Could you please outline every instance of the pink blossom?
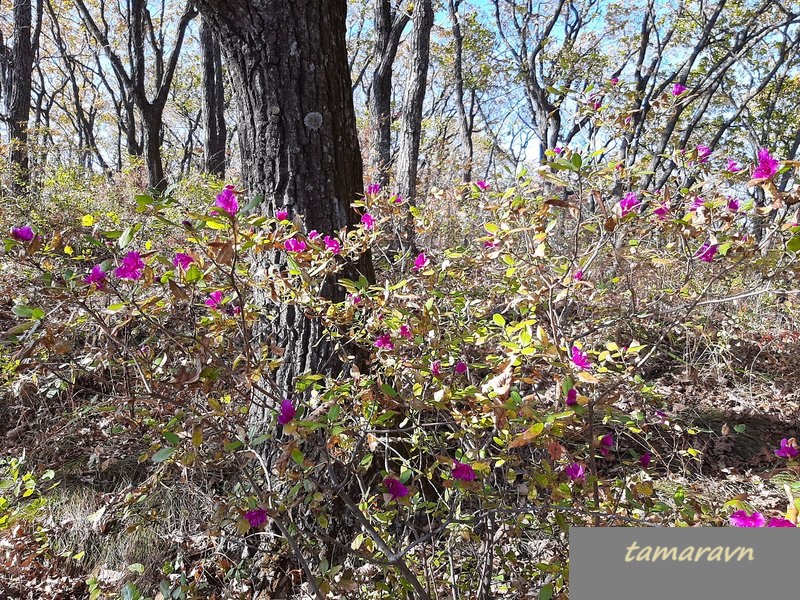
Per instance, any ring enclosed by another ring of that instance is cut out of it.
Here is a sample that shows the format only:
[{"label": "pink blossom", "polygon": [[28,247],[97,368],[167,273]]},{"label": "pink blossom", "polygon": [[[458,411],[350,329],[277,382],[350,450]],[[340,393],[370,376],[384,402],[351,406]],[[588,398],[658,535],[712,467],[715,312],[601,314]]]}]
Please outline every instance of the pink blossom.
[{"label": "pink blossom", "polygon": [[702,261],[709,263],[713,261],[714,257],[718,251],[718,247],[716,244],[712,245],[705,241],[694,256]]},{"label": "pink blossom", "polygon": [[222,192],[217,195],[215,205],[232,215],[237,214],[239,207],[233,185],[226,185]]},{"label": "pink blossom", "polygon": [[367,194],[370,195],[374,195],[372,196],[379,194],[381,190],[381,185],[379,184],[374,183],[367,186]]},{"label": "pink blossom", "polygon": [[604,456],[608,455],[613,448],[614,444],[614,439],[612,434],[607,434],[600,439],[600,445],[599,449],[600,453]]},{"label": "pink blossom", "polygon": [[570,480],[575,481],[583,481],[585,478],[585,468],[583,464],[577,463],[572,463],[564,469],[565,473]]},{"label": "pink blossom", "polygon": [[388,350],[394,350],[394,345],[389,334],[385,333],[377,337],[374,345],[379,348],[384,348]]},{"label": "pink blossom", "polygon": [[577,404],[577,396],[578,394],[576,388],[572,388],[567,392],[566,399],[566,406],[573,406]]},{"label": "pink blossom", "polygon": [[778,169],[779,161],[770,155],[769,149],[763,148],[758,151],[758,164],[752,175],[752,179],[765,179],[772,178],[777,173]]},{"label": "pink blossom", "polygon": [[223,295],[222,291],[213,291],[205,301],[205,305],[209,307],[214,310],[219,310],[222,303]]},{"label": "pink blossom", "polygon": [[696,148],[698,159],[701,164],[707,163],[712,151],[709,147],[702,145],[698,145]]},{"label": "pink blossom", "polygon": [[675,83],[672,88],[672,95],[677,97],[684,93],[687,89],[688,88],[680,83]]},{"label": "pink blossom", "polygon": [[690,207],[690,212],[696,211],[701,208],[705,205],[705,199],[701,196],[695,196]]},{"label": "pink blossom", "polygon": [[667,218],[669,211],[669,205],[665,202],[663,202],[658,205],[658,207],[652,212],[657,216],[659,220],[664,220]]},{"label": "pink blossom", "polygon": [[334,254],[337,255],[341,252],[341,246],[338,240],[326,235],[323,240],[326,248]]},{"label": "pink blossom", "polygon": [[172,261],[174,266],[179,267],[184,270],[188,269],[190,265],[194,262],[194,258],[188,254],[178,252],[175,256]]},{"label": "pink blossom", "polygon": [[361,222],[366,230],[370,230],[373,229],[376,221],[374,217],[368,212],[363,214],[361,218]]},{"label": "pink blossom", "polygon": [[252,528],[260,528],[266,523],[268,514],[264,508],[259,507],[259,508],[248,511],[244,514],[245,518],[249,523]]},{"label": "pink blossom", "polygon": [[409,326],[404,324],[400,326],[399,331],[399,335],[404,338],[410,339],[413,335],[411,330]]},{"label": "pink blossom", "polygon": [[740,202],[737,198],[729,197],[728,200],[727,207],[731,212],[735,213],[739,211],[740,207]]},{"label": "pink blossom", "polygon": [[315,230],[311,230],[308,234],[307,236],[310,241],[312,241],[316,239],[316,238],[320,236],[319,232]]},{"label": "pink blossom", "polygon": [[304,241],[295,238],[291,238],[284,242],[284,247],[287,252],[299,253],[305,251],[307,246]]},{"label": "pink blossom", "polygon": [[564,151],[562,147],[555,147],[553,150],[553,151],[556,155],[560,155]]},{"label": "pink blossom", "polygon": [[26,242],[30,242],[35,236],[35,235],[31,227],[26,225],[21,227],[12,227],[11,232],[11,237],[18,241]]},{"label": "pink blossom", "polygon": [[348,299],[355,305],[359,305],[362,301],[362,299],[360,295],[356,294],[348,294]]},{"label": "pink blossom", "polygon": [[416,258],[414,262],[414,271],[418,271],[428,266],[430,262],[425,253],[421,252]]},{"label": "pink blossom", "polygon": [[123,259],[121,265],[114,271],[117,278],[124,279],[137,280],[142,277],[142,272],[145,266],[138,252],[131,251],[127,253]]},{"label": "pink blossom", "polygon": [[398,204],[404,203],[403,202],[404,200],[401,194],[399,193],[394,196],[393,197],[393,203]]},{"label": "pink blossom", "polygon": [[455,363],[454,370],[455,373],[460,375],[466,373],[468,369],[468,365],[464,361],[460,360]]},{"label": "pink blossom", "polygon": [[798,457],[800,451],[797,447],[794,439],[789,440],[785,438],[780,441],[780,448],[774,452],[777,457],[790,459]]},{"label": "pink blossom", "polygon": [[620,211],[621,217],[626,217],[630,212],[638,211],[638,207],[640,206],[641,202],[638,198],[635,192],[628,192],[622,200],[618,204]]},{"label": "pink blossom", "polygon": [[761,513],[757,512],[752,513],[752,515],[748,515],[744,510],[739,510],[730,515],[730,522],[733,527],[763,527],[766,522],[764,517]]},{"label": "pink blossom", "polygon": [[477,182],[476,180],[476,186],[482,191],[486,191],[490,187],[488,183],[486,181],[482,180],[478,180]]},{"label": "pink blossom", "polygon": [[280,409],[278,417],[278,423],[285,426],[293,420],[296,414],[296,409],[292,403],[290,399],[283,399],[280,405]]},{"label": "pink blossom", "polygon": [[106,281],[106,272],[103,271],[101,265],[97,264],[92,269],[90,273],[84,278],[84,282],[88,285],[95,285],[98,289],[102,289]]},{"label": "pink blossom", "polygon": [[487,249],[497,248],[500,244],[500,240],[490,240],[485,242],[484,241],[483,247]]},{"label": "pink blossom", "polygon": [[793,528],[798,527],[793,523],[787,519],[779,518],[771,518],[767,526],[768,527],[789,528]]},{"label": "pink blossom", "polygon": [[477,477],[477,476],[473,468],[468,464],[462,463],[458,461],[455,461],[452,471],[452,478],[463,481],[474,481]]},{"label": "pink blossom", "polygon": [[573,275],[573,279],[576,281],[581,281],[583,278],[584,274],[583,270],[578,269]]},{"label": "pink blossom", "polygon": [[280,209],[275,212],[275,218],[279,221],[284,221],[288,219],[288,211],[285,209]]},{"label": "pink blossom", "polygon": [[386,477],[383,482],[392,500],[396,500],[399,498],[407,497],[409,494],[409,488],[400,482],[397,478],[391,477]]},{"label": "pink blossom", "polygon": [[574,366],[581,370],[587,370],[591,369],[591,364],[589,360],[588,354],[584,352],[578,347],[573,345],[571,352],[571,359]]},{"label": "pink blossom", "polygon": [[435,360],[431,362],[431,372],[434,377],[441,377],[442,374],[441,369],[441,361],[439,360]]},{"label": "pink blossom", "polygon": [[734,159],[729,157],[727,160],[727,164],[726,171],[732,173],[736,173],[742,169]]},{"label": "pink blossom", "polygon": [[614,85],[616,85],[618,84],[620,80],[619,77],[613,76],[615,77],[610,78],[609,82]]},{"label": "pink blossom", "polygon": [[651,454],[648,452],[643,453],[639,458],[639,464],[645,469],[649,467],[651,463]]}]

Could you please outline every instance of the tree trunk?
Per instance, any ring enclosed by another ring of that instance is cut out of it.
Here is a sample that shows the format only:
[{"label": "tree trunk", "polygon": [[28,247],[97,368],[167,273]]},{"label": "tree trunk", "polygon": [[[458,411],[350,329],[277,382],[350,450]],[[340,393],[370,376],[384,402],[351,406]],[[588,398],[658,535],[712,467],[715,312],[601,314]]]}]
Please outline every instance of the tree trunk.
[{"label": "tree trunk", "polygon": [[[358,223],[358,217],[350,205],[363,190],[363,169],[356,128],[345,41],[347,1],[343,0],[248,1],[244,0],[198,0],[198,7],[217,37],[225,56],[239,112],[238,128],[244,185],[251,197],[263,195],[262,214],[273,214],[277,208],[286,207],[292,216],[301,215],[307,231],[331,234]],[[277,346],[284,349],[283,362],[275,377],[282,393],[288,397],[294,392],[295,377],[305,372],[334,372],[338,365],[319,322],[306,317],[298,307],[281,304],[279,320],[270,333]],[[359,273],[374,281],[371,258],[365,254],[344,277],[357,278]],[[323,293],[335,300],[344,299],[344,292],[330,280]],[[268,427],[272,419],[271,411],[254,415],[255,427]],[[285,254],[279,253],[265,259],[272,264],[285,264]]]},{"label": "tree trunk", "polygon": [[227,132],[224,111],[224,87],[221,52],[219,44],[213,33],[202,18],[199,33],[202,58],[203,122],[205,133],[204,149],[205,171],[222,179],[225,177]]},{"label": "tree trunk", "polygon": [[163,125],[162,112],[158,107],[145,105],[140,107],[144,132],[145,159],[147,168],[149,187],[159,192],[163,192],[168,185],[165,177],[161,150]]},{"label": "tree trunk", "polygon": [[459,130],[463,145],[462,183],[470,183],[472,179],[473,144],[470,119],[468,116],[464,101],[463,54],[464,41],[458,11],[461,0],[448,0],[448,8],[451,19],[454,48],[454,72],[455,98],[459,119]]},{"label": "tree trunk", "polygon": [[10,55],[4,67],[5,73],[5,80],[2,85],[5,97],[10,153],[9,157],[12,177],[12,193],[16,195],[27,193],[30,181],[28,143],[28,126],[31,104],[31,83],[33,64],[32,25],[32,0],[15,0],[13,6],[14,40]]},{"label": "tree trunk", "polygon": [[[426,88],[430,51],[430,37],[434,16],[431,0],[423,0],[414,5],[412,21],[411,60],[410,76],[405,87],[401,120],[401,132],[397,174],[399,193],[413,204],[416,196],[422,114]],[[413,222],[410,221],[408,230],[409,240],[413,242]]]}]

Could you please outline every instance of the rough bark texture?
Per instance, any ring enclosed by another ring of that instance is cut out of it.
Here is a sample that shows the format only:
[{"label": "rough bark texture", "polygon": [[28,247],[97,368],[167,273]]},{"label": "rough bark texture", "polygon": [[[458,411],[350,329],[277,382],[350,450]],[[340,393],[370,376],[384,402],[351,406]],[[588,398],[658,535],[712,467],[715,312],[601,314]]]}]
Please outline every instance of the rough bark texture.
[{"label": "rough bark texture", "polygon": [[[291,216],[302,215],[306,229],[330,234],[357,224],[358,217],[350,205],[363,191],[363,169],[357,135],[345,41],[346,0],[293,0],[228,0],[224,2],[201,0],[196,3],[223,48],[239,114],[238,126],[244,184],[250,196],[263,196],[262,213],[272,215],[277,208],[287,207]],[[284,305],[272,330],[273,343],[284,350],[284,361],[275,378],[281,391],[288,396],[293,390],[296,376],[308,371],[335,372],[337,362],[318,322],[308,318],[294,306]],[[357,278],[359,273],[374,280],[370,257],[366,255],[344,276]],[[324,292],[335,300],[342,299],[345,293],[330,280]],[[283,262],[281,253],[264,259],[271,264]],[[253,416],[267,425],[270,414]]]},{"label": "rough bark texture", "polygon": [[225,179],[227,130],[224,113],[224,85],[221,54],[219,43],[210,28],[201,20],[199,32],[202,61],[203,80],[202,85],[203,101],[202,105],[203,115],[203,123],[205,132],[204,149],[205,171]]},{"label": "rough bark texture", "polygon": [[9,160],[12,171],[12,193],[21,195],[27,191],[30,179],[28,151],[27,147],[28,135],[27,131],[31,105],[31,82],[33,63],[32,24],[32,0],[13,0],[13,15],[14,39],[10,51],[3,49],[3,71],[2,91],[5,99],[6,117],[10,150]]},{"label": "rough bark texture", "polygon": [[448,0],[448,10],[451,18],[454,49],[454,68],[453,72],[455,89],[455,98],[459,119],[459,131],[463,146],[462,182],[469,183],[472,179],[473,144],[472,139],[471,115],[468,115],[464,100],[463,54],[464,42],[458,10],[462,0]]},{"label": "rough bark texture", "polygon": [[[414,5],[412,20],[411,49],[411,65],[404,93],[400,130],[400,144],[397,169],[398,189],[403,197],[414,203],[417,189],[418,163],[421,135],[422,114],[426,88],[430,53],[430,37],[434,16],[431,0],[424,0]],[[409,225],[408,234],[413,244],[413,229]]]}]

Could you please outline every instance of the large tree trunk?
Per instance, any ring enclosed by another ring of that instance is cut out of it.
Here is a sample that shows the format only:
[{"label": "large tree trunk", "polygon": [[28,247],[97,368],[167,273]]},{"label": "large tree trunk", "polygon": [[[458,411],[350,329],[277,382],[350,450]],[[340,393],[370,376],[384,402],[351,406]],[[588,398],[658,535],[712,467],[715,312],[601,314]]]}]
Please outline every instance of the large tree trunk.
[{"label": "large tree trunk", "polygon": [[222,63],[220,46],[215,36],[203,19],[201,19],[199,33],[202,58],[203,122],[205,134],[204,149],[205,171],[225,179],[227,130],[224,113],[224,87]]},{"label": "large tree trunk", "polygon": [[144,133],[145,158],[147,169],[149,187],[159,192],[163,192],[168,185],[165,177],[161,150],[163,126],[162,110],[158,107],[151,105],[142,105],[140,109]]},{"label": "large tree trunk", "polygon": [[[363,168],[357,135],[345,41],[346,0],[299,0],[221,1],[201,0],[196,3],[223,48],[239,112],[239,135],[244,185],[251,197],[260,195],[264,198],[260,211],[272,215],[277,208],[287,207],[292,215],[302,215],[306,229],[329,234],[355,225],[359,219],[350,205],[363,190]],[[337,365],[318,322],[305,316],[296,306],[282,305],[278,322],[272,325],[271,335],[279,348],[284,348],[283,363],[275,376],[281,391],[288,396],[293,392],[295,377],[305,372],[334,371]],[[351,278],[356,271],[374,280],[370,256],[365,254],[346,276]],[[331,280],[324,291],[333,300],[343,299],[344,292]],[[253,417],[264,427],[272,421],[269,411]],[[282,265],[286,257],[279,252],[265,260]]]},{"label": "large tree trunk", "polygon": [[32,28],[32,0],[13,0],[13,15],[14,39],[10,54],[4,53],[3,78],[2,87],[5,98],[10,153],[9,157],[12,173],[12,191],[15,195],[27,193],[30,181],[28,143],[28,126],[31,104],[31,83],[33,63]]},{"label": "large tree trunk", "polygon": [[[400,130],[400,144],[397,173],[399,193],[413,205],[416,200],[418,173],[418,163],[421,135],[422,114],[426,88],[430,51],[430,37],[434,16],[431,0],[422,0],[413,7],[411,43],[411,65],[409,78],[404,93]],[[412,246],[414,245],[413,218],[409,212],[409,220],[407,224],[407,235]]]}]

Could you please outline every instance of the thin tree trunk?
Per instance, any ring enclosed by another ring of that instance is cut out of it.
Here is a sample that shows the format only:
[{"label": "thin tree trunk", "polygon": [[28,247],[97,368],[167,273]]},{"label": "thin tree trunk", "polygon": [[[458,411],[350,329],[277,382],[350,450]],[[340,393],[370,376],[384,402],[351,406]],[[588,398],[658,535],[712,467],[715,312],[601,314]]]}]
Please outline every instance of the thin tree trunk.
[{"label": "thin tree trunk", "polygon": [[454,48],[454,77],[456,106],[459,117],[459,130],[463,145],[462,183],[469,183],[472,179],[473,144],[470,124],[471,120],[468,116],[464,101],[463,52],[464,41],[458,11],[461,0],[448,0],[448,9],[451,17]]},{"label": "thin tree trunk", "polygon": [[226,158],[226,147],[227,133],[224,112],[224,87],[221,52],[219,44],[210,28],[206,24],[201,18],[199,33],[202,58],[202,67],[203,79],[202,83],[203,97],[203,124],[205,132],[204,149],[205,171],[215,175],[221,179],[225,178]]},{"label": "thin tree trunk", "polygon": [[[419,151],[420,147],[422,114],[426,88],[430,51],[430,37],[434,16],[431,0],[423,0],[415,4],[412,18],[411,51],[412,61],[409,80],[406,82],[401,119],[401,132],[397,174],[399,193],[413,205],[416,201]],[[407,239],[413,247],[415,237],[413,217],[410,212],[406,230]]]}]

